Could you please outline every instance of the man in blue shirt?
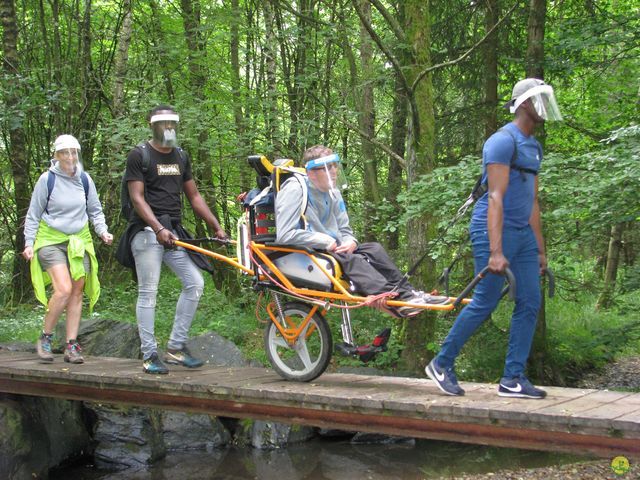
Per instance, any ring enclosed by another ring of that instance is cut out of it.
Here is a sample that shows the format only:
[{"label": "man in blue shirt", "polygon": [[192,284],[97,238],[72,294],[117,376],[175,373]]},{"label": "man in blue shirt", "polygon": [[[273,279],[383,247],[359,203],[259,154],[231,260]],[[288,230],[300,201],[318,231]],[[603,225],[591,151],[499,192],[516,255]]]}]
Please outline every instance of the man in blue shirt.
[{"label": "man in blue shirt", "polygon": [[488,266],[490,273],[477,285],[471,302],[461,311],[445,340],[439,353],[425,368],[427,374],[443,392],[449,395],[464,395],[464,391],[458,384],[454,369],[455,359],[466,342],[477,329],[492,313],[500,300],[504,281],[502,274],[508,266],[515,276],[517,289],[515,307],[512,315],[509,342],[504,371],[498,389],[499,396],[541,399],[546,396],[546,392],[533,386],[524,373],[532,342],[541,298],[539,276],[547,267],[538,200],[538,172],[542,159],[542,148],[532,134],[536,126],[547,120],[562,120],[551,86],[538,79],[529,78],[519,82],[514,86],[511,99],[506,105],[515,116],[514,120],[492,135],[485,143],[483,150],[483,183],[488,185],[487,191],[478,201],[473,212],[470,228],[476,274]]}]

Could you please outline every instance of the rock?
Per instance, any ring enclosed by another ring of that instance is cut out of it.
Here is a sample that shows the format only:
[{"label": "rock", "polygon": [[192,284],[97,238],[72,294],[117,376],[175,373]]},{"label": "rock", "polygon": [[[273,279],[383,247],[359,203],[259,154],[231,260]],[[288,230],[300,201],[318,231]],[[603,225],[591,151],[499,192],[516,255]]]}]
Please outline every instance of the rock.
[{"label": "rock", "polygon": [[230,433],[216,417],[203,414],[193,414],[181,412],[164,411],[162,415],[163,434],[163,438],[165,446],[168,451],[177,451],[202,450],[210,452],[214,449],[223,447],[230,443],[231,439]]},{"label": "rock", "polygon": [[15,342],[0,343],[0,349],[9,352],[25,352],[36,353],[35,343],[30,342],[26,342],[14,341]]},{"label": "rock", "polygon": [[49,469],[66,460],[83,455],[90,449],[90,439],[81,402],[3,394],[0,397],[0,478],[11,478],[16,479],[46,476]]},{"label": "rock", "polygon": [[[141,358],[140,342],[137,325],[111,319],[93,318],[81,322],[78,335],[78,340],[85,354],[95,356],[103,356],[136,359]],[[59,322],[56,327],[54,340],[56,347],[55,351],[62,351],[66,338],[65,322]]]},{"label": "rock", "polygon": [[216,448],[223,447],[230,443],[231,435],[217,418],[202,414],[194,414],[135,407],[125,407],[92,403],[87,403],[96,416],[94,431],[94,440],[96,444],[94,455],[96,463],[99,467],[138,469],[149,465],[164,457],[168,451],[180,451],[199,450],[211,452]]},{"label": "rock", "polygon": [[257,362],[247,360],[237,346],[232,342],[214,332],[210,332],[191,339],[187,342],[187,346],[193,355],[205,361],[205,363],[214,366],[230,366],[234,367],[249,366],[262,366]]},{"label": "rock", "polygon": [[250,445],[258,449],[266,449],[283,448],[290,444],[309,440],[317,435],[316,428],[312,427],[257,420],[242,420],[239,424],[238,430],[235,433],[235,442],[241,446]]},{"label": "rock", "polygon": [[348,431],[336,429],[331,429],[320,428],[318,431],[318,436],[326,438],[341,438],[352,437],[358,432],[352,431]]},{"label": "rock", "polygon": [[377,444],[388,445],[392,444],[415,445],[415,439],[410,437],[400,437],[376,433],[358,432],[353,437],[350,442],[352,444]]},{"label": "rock", "polygon": [[95,462],[98,467],[109,468],[115,468],[138,467],[150,464],[164,456],[167,451],[163,441],[162,414],[157,410],[135,407],[117,406],[92,403],[85,403],[97,415],[93,435],[96,446],[94,453]]}]

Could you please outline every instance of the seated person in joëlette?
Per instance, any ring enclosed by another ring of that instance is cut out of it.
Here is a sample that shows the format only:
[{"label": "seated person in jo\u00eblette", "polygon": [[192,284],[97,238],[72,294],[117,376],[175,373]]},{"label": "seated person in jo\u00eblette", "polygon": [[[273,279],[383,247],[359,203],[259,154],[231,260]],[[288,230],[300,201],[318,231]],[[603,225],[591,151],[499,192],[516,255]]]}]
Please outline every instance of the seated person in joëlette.
[{"label": "seated person in jo\u00eblette", "polygon": [[416,306],[431,303],[445,303],[448,297],[437,297],[416,289],[401,272],[381,245],[375,242],[359,243],[354,235],[340,190],[343,184],[339,156],[326,146],[317,145],[305,150],[302,160],[305,166],[308,198],[306,211],[302,212],[304,189],[297,178],[290,178],[285,181],[276,197],[275,208],[277,243],[303,246],[328,252],[338,260],[344,272],[355,288],[361,295],[378,295],[387,292],[397,292],[396,299],[412,305],[391,308],[379,303],[384,310],[397,317],[412,317],[424,310]]}]

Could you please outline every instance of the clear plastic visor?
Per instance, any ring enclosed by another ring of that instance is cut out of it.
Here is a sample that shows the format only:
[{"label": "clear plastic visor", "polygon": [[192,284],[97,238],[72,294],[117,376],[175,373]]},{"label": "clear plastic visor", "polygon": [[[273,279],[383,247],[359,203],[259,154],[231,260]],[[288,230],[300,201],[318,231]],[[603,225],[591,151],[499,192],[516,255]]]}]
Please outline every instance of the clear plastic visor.
[{"label": "clear plastic visor", "polygon": [[515,113],[518,107],[527,100],[530,99],[533,106],[538,116],[544,120],[553,121],[557,121],[562,120],[562,116],[554,94],[553,88],[549,85],[540,85],[529,90],[516,99],[513,106],[510,109],[511,113]]},{"label": "clear plastic visor", "polygon": [[336,154],[307,162],[306,168],[310,180],[316,188],[322,191],[336,191],[340,192],[344,190],[348,187],[347,179],[337,154]]},{"label": "clear plastic visor", "polygon": [[82,163],[81,150],[76,148],[63,148],[55,152],[53,161],[59,163],[62,168],[67,171],[73,171],[74,169],[78,169],[82,172],[83,167]]}]

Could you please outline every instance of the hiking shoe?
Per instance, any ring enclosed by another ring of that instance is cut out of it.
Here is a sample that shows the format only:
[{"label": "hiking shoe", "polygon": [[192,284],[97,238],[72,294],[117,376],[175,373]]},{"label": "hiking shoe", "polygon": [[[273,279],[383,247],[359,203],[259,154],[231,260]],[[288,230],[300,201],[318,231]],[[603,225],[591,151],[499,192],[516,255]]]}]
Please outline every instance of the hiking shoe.
[{"label": "hiking shoe", "polygon": [[525,376],[519,376],[521,377],[509,378],[503,377],[500,382],[498,389],[498,395],[504,397],[526,398],[537,399],[541,399],[545,398],[547,394],[546,391],[536,388]]},{"label": "hiking shoe", "polygon": [[46,334],[43,331],[36,344],[37,353],[39,358],[42,362],[53,362],[54,358],[52,352],[52,342],[53,334]]},{"label": "hiking shoe", "polygon": [[155,352],[147,359],[143,360],[143,372],[151,374],[168,374],[169,371],[165,364],[161,361],[156,352]]},{"label": "hiking shoe", "polygon": [[64,357],[64,361],[68,363],[77,364],[84,363],[84,359],[81,354],[82,349],[76,340],[70,340],[67,344],[65,348]]},{"label": "hiking shoe", "polygon": [[170,364],[182,365],[188,368],[196,368],[201,367],[204,363],[203,361],[193,357],[187,348],[183,346],[181,349],[168,349],[165,357],[165,361]]},{"label": "hiking shoe", "polygon": [[425,371],[428,377],[435,382],[439,389],[445,394],[455,396],[462,396],[465,392],[459,385],[453,368],[443,369],[438,366],[434,357],[434,359],[425,367]]}]

